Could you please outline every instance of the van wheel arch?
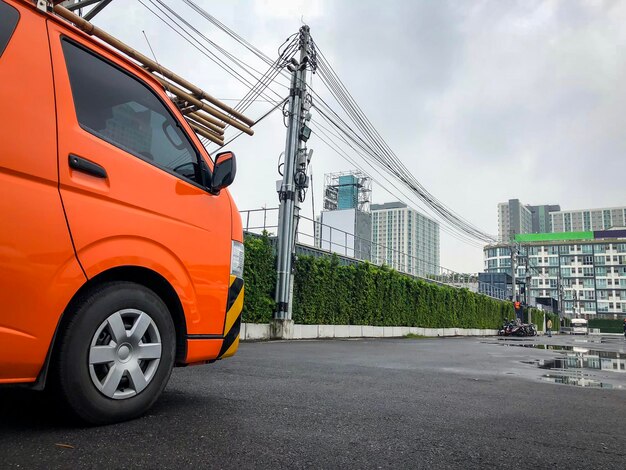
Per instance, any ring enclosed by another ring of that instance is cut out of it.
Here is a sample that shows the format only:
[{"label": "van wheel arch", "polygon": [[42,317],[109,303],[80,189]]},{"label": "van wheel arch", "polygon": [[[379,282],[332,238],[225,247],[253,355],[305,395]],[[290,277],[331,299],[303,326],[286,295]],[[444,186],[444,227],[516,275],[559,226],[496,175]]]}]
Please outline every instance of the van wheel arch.
[{"label": "van wheel arch", "polygon": [[134,266],[122,266],[120,267],[112,268],[99,274],[88,281],[77,291],[66,307],[59,321],[52,340],[43,366],[35,383],[32,388],[36,390],[43,390],[47,383],[49,367],[54,355],[58,348],[59,332],[64,331],[71,319],[72,313],[76,311],[75,307],[94,290],[103,284],[118,281],[126,281],[139,284],[153,291],[167,306],[174,324],[176,336],[176,342],[175,365],[183,365],[187,354],[187,332],[184,311],[179,298],[171,284],[160,274],[147,268]]}]

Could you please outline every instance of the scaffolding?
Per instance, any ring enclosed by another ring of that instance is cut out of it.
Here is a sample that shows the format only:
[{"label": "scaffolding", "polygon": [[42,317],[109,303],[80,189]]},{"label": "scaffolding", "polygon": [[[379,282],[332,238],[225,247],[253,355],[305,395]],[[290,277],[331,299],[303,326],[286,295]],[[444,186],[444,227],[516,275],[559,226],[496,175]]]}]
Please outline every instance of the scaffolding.
[{"label": "scaffolding", "polygon": [[360,172],[351,171],[335,173],[325,174],[324,197],[324,202],[323,207],[325,211],[330,211],[348,209],[356,209],[362,212],[370,212],[371,192],[371,178]]}]

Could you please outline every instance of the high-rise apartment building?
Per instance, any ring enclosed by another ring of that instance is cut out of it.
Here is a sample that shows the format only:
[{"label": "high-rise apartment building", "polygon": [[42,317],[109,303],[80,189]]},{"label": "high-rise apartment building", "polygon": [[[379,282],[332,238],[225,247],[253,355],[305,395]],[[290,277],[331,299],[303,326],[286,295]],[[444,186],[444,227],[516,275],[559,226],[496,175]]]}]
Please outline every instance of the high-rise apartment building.
[{"label": "high-rise apartment building", "polygon": [[603,230],[608,230],[614,227],[626,227],[626,207],[620,207],[604,208],[580,210],[573,210],[553,212],[550,214],[551,220],[552,232],[577,232]]},{"label": "high-rise apartment building", "polygon": [[507,202],[498,204],[498,233],[500,242],[506,242],[513,238],[516,234],[523,233],[529,233],[532,228],[532,214],[528,208],[517,199],[511,199]]},{"label": "high-rise apartment building", "polygon": [[547,233],[552,232],[551,214],[554,212],[560,211],[560,205],[539,205],[535,206],[529,205],[527,207],[531,213],[532,222],[531,233]]},{"label": "high-rise apartment building", "polygon": [[[566,233],[525,234],[516,236],[519,250],[516,260],[516,270],[517,284],[529,282],[526,287],[531,305],[539,299],[554,299],[559,301],[561,313],[568,317],[581,316],[590,316],[601,314],[620,317],[626,315],[626,229],[607,230]],[[511,274],[511,249],[509,243],[485,246],[484,251],[486,273],[504,273]]]},{"label": "high-rise apartment building", "polygon": [[544,233],[552,231],[550,216],[552,212],[561,210],[559,205],[539,205],[535,206],[522,204],[518,199],[511,199],[507,202],[498,204],[498,238],[501,243],[505,243],[511,241],[517,234],[534,233]]},{"label": "high-rise apartment building", "polygon": [[419,276],[426,276],[430,274],[439,274],[440,254],[440,245],[439,224],[415,210],[400,202],[393,202],[382,204],[371,204],[372,222],[372,262],[379,264],[385,264],[401,272]]}]

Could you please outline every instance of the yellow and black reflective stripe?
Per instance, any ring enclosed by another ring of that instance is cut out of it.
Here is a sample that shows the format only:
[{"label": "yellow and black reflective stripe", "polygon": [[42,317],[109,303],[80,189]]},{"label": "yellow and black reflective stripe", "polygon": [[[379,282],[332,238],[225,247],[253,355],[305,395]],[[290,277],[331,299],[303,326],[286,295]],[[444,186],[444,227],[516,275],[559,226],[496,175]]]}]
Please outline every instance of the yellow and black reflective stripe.
[{"label": "yellow and black reflective stripe", "polygon": [[244,289],[244,280],[235,276],[231,276],[228,294],[224,332],[224,340],[218,358],[224,358],[234,355],[237,350],[239,343],[239,336],[241,324],[241,316],[243,307]]}]

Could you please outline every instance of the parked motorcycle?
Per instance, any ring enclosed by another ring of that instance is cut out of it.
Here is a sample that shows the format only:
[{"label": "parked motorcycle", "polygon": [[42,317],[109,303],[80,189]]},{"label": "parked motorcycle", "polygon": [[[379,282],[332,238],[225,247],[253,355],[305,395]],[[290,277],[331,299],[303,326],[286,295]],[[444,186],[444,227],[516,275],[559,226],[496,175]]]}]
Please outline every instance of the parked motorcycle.
[{"label": "parked motorcycle", "polygon": [[537,332],[536,325],[532,324],[519,324],[514,321],[509,322],[505,322],[502,327],[498,332],[498,336],[514,336],[521,337],[532,336],[536,336]]},{"label": "parked motorcycle", "polygon": [[511,321],[509,322],[505,322],[502,327],[499,331],[498,334],[501,336],[509,336],[511,335],[518,330],[519,326],[515,321]]},{"label": "parked motorcycle", "polygon": [[521,336],[536,336],[537,332],[536,325],[532,324],[523,324],[521,329],[523,330],[523,335]]},{"label": "parked motorcycle", "polygon": [[527,336],[525,325],[519,325],[515,325],[511,330],[511,335],[514,336],[520,337]]}]

